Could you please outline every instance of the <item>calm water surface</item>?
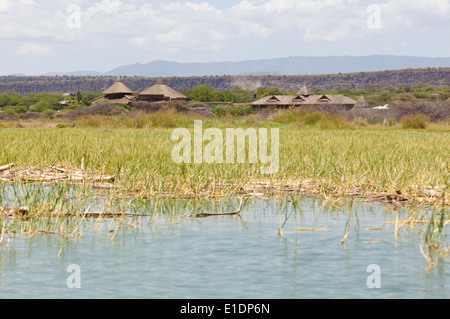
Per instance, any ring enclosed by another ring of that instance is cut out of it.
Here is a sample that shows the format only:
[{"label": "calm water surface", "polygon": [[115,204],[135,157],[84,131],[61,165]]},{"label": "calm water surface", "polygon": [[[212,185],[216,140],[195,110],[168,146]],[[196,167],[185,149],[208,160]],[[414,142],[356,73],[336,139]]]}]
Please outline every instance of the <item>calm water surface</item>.
[{"label": "calm water surface", "polygon": [[[401,231],[398,240],[394,239],[394,225],[383,222],[394,220],[402,211],[393,212],[389,207],[378,205],[360,205],[333,211],[321,207],[321,200],[305,199],[300,210],[295,210],[288,205],[283,208],[275,201],[253,200],[244,207],[241,220],[234,216],[199,218],[182,218],[178,224],[169,225],[166,217],[160,217],[155,223],[144,219],[139,227],[123,227],[112,241],[109,232],[116,228],[112,223],[94,231],[86,231],[81,239],[64,240],[54,235],[44,235],[30,239],[16,238],[0,246],[0,298],[235,298],[450,298],[449,257],[442,257],[436,268],[425,270],[427,265],[419,250],[418,230]],[[79,267],[81,288],[68,289],[67,281],[71,274],[66,268],[73,263]],[[380,270],[379,278],[380,288],[368,289],[367,278],[373,274],[366,269],[373,264],[378,265]],[[355,216],[351,221],[351,231],[347,244],[341,245],[340,241],[345,232],[349,211],[360,220],[358,229]],[[322,228],[327,225],[327,231],[296,231],[297,228]],[[365,230],[370,227],[381,227],[385,230]],[[277,231],[284,222],[282,237]],[[58,257],[62,244],[65,248]]]}]

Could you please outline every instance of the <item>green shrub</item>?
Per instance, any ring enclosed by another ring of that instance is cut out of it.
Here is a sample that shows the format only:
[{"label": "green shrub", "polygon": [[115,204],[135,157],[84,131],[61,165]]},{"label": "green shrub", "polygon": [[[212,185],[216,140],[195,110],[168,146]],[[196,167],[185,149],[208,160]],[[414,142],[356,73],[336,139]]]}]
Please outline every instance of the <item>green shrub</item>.
[{"label": "green shrub", "polygon": [[53,120],[52,119],[55,117],[56,111],[55,111],[51,109],[45,109],[41,114],[41,118]]},{"label": "green shrub", "polygon": [[397,95],[397,101],[400,102],[414,102],[416,100],[414,96],[410,94],[406,93],[402,93]]},{"label": "green shrub", "polygon": [[3,109],[4,112],[12,114],[22,114],[27,112],[28,110],[28,108],[26,106],[22,105],[7,105],[9,106],[5,106]]},{"label": "green shrub", "polygon": [[402,127],[402,128],[409,129],[407,128],[416,129],[425,129],[428,125],[430,121],[430,117],[426,115],[422,114],[416,114],[414,115],[408,115],[401,118],[400,123]]},{"label": "green shrub", "polygon": [[51,103],[47,101],[39,101],[39,102],[32,106],[31,106],[29,110],[35,112],[43,112],[43,111],[48,109],[52,109],[53,107]]},{"label": "green shrub", "polygon": [[421,91],[417,92],[415,92],[412,94],[415,98],[420,99],[425,99],[429,97],[430,93]]},{"label": "green shrub", "polygon": [[242,105],[244,106],[236,105],[217,105],[212,107],[212,110],[215,116],[223,116],[227,114],[234,116],[240,116],[248,114],[252,113],[251,112],[251,107],[248,105]]}]

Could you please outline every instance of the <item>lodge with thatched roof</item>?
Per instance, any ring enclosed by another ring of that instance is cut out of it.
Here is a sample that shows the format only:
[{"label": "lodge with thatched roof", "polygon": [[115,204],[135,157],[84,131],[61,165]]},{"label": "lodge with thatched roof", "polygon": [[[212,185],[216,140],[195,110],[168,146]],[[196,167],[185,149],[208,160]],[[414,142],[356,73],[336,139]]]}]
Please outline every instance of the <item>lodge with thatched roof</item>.
[{"label": "lodge with thatched roof", "polygon": [[133,95],[134,93],[130,88],[125,85],[122,81],[118,80],[112,85],[103,92],[104,95],[91,101],[92,104],[97,104],[103,102],[107,102],[117,104],[129,104],[137,98]]},{"label": "lodge with thatched roof", "polygon": [[[344,95],[332,95],[328,94],[316,95],[311,95],[305,86],[299,90],[296,95],[269,95],[251,103],[252,111],[258,111],[271,107],[277,108],[304,107],[316,108],[320,110],[326,110],[330,111],[337,110],[351,110],[357,103],[357,101]],[[367,101],[362,97],[363,100],[358,100],[359,107],[369,107]]]},{"label": "lodge with thatched roof", "polygon": [[370,106],[366,99],[365,99],[363,95],[356,101],[356,102],[354,106],[354,108],[370,108]]},{"label": "lodge with thatched roof", "polygon": [[170,87],[166,85],[162,77],[160,77],[156,83],[156,84],[148,88],[139,94],[138,99],[142,101],[154,102],[155,101],[187,101],[189,98],[184,95]]}]

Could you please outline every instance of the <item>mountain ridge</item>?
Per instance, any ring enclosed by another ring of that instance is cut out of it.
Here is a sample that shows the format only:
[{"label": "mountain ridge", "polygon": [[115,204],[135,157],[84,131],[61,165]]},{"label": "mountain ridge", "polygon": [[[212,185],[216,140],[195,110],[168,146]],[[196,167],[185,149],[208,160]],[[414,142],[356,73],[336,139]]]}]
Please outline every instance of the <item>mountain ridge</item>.
[{"label": "mountain ridge", "polygon": [[228,61],[220,62],[184,62],[186,63],[160,60],[154,61],[144,64],[135,64],[120,66],[103,74],[118,76],[122,75],[133,76],[202,76],[225,75],[260,74],[301,75],[326,74],[333,74],[359,72],[368,72],[405,69],[410,68],[441,67],[450,67],[450,58],[436,58],[405,56],[377,55],[372,55],[368,56],[349,56],[301,57],[299,56],[269,59],[247,60],[232,62]]},{"label": "mountain ridge", "polygon": [[265,59],[234,61],[204,62],[180,62],[164,60],[157,60],[146,63],[136,63],[119,66],[106,72],[93,71],[49,72],[44,75],[60,76],[64,75],[75,76],[139,76],[156,77],[161,76],[165,77],[172,76],[195,76],[250,75],[254,74],[261,75],[304,75],[327,74],[335,74],[361,72],[373,72],[380,71],[425,68],[450,67],[450,57],[427,57],[384,55],[369,55],[365,56],[296,56]]}]

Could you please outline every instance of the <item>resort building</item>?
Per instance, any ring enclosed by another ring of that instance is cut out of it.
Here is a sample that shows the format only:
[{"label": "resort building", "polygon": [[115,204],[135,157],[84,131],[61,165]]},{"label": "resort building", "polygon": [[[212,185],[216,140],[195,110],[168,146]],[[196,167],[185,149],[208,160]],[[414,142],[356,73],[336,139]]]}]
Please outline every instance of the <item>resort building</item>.
[{"label": "resort building", "polygon": [[133,94],[135,93],[122,82],[120,80],[116,81],[116,82],[103,92],[104,95],[91,101],[93,105],[98,103],[107,102],[117,104],[129,104],[137,98]]},{"label": "resort building", "polygon": [[272,107],[278,109],[283,109],[293,107],[308,107],[331,111],[336,110],[349,110],[358,105],[358,107],[369,107],[367,101],[362,97],[357,101],[344,95],[331,95],[327,94],[321,95],[311,95],[305,86],[298,91],[296,95],[269,95],[251,103],[252,111],[258,111]]},{"label": "resort building", "polygon": [[178,92],[172,88],[166,85],[161,76],[155,85],[150,87],[139,94],[138,99],[142,101],[154,102],[157,101],[172,101],[176,100],[187,101],[188,97]]}]

